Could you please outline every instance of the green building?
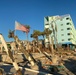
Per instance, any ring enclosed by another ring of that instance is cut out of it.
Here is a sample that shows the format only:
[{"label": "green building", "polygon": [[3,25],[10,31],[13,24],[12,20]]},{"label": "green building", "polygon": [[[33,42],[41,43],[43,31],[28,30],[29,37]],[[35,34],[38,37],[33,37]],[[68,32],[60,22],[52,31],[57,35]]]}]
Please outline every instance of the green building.
[{"label": "green building", "polygon": [[[44,17],[44,28],[46,29],[47,28],[51,30],[52,30],[52,34],[49,35],[50,43],[51,45],[52,43],[51,38],[53,41],[54,46],[55,45],[59,44],[64,45],[69,45],[71,49],[72,48],[75,47],[76,43],[76,31],[74,25],[74,24],[70,15],[68,14],[66,15],[58,16],[60,15],[54,16],[50,16]],[[45,37],[45,43],[49,42],[48,41],[47,37]]]}]

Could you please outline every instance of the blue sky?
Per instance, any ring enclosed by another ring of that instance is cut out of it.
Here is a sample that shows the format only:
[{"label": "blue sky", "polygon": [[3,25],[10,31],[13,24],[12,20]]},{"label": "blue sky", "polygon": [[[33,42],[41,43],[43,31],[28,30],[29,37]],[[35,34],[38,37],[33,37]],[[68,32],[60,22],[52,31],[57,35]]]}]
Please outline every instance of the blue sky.
[{"label": "blue sky", "polygon": [[[74,24],[76,28],[76,0],[0,0],[0,33],[2,33],[6,41],[11,41],[14,39],[9,39],[8,37],[8,33],[9,29],[12,30],[16,29],[15,28],[15,21],[17,21],[22,24],[26,25],[27,23],[31,28],[29,34],[29,40],[33,40],[30,38],[30,34],[34,33],[33,32],[33,30],[38,30],[43,31],[44,29],[44,17],[47,16],[61,15],[70,14],[74,23]],[[16,34],[19,38],[21,40],[26,40],[26,34],[21,31],[18,31],[17,29]]]}]

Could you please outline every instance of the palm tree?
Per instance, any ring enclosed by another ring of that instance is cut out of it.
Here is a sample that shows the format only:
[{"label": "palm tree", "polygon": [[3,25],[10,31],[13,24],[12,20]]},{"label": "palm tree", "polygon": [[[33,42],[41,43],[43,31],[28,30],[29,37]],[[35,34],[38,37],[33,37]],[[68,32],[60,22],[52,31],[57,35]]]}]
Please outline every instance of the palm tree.
[{"label": "palm tree", "polygon": [[[51,25],[54,36],[55,48],[56,50],[57,48],[57,26],[55,22],[56,21],[53,21],[52,21]],[[53,23],[54,22],[55,26],[55,29]]]},{"label": "palm tree", "polygon": [[37,42],[37,47],[38,45],[38,36],[40,36],[40,31],[36,30],[35,31],[34,29],[33,34],[31,34],[31,37],[35,38],[35,39]]},{"label": "palm tree", "polygon": [[45,32],[44,31],[40,33],[43,37],[44,40]]},{"label": "palm tree", "polygon": [[44,33],[48,39],[49,44],[48,44],[51,48],[52,52],[53,55],[53,41],[51,37],[51,43],[52,41],[51,46],[50,45],[50,41],[49,36],[52,32],[53,31],[48,28],[47,27],[44,31]]},{"label": "palm tree", "polygon": [[46,36],[47,38],[48,36],[48,42],[50,42],[49,35],[53,32],[48,28],[47,27],[44,31],[44,33]]},{"label": "palm tree", "polygon": [[28,34],[30,30],[30,26],[29,25],[25,25],[26,30],[27,28],[26,32],[23,33],[26,33],[27,41],[27,46],[29,50],[29,45],[28,38]]},{"label": "palm tree", "polygon": [[[35,39],[34,44],[35,45],[37,45],[33,47],[33,52],[35,47],[41,54],[40,48],[39,50],[38,39],[38,35],[39,37],[41,32],[39,30],[34,30],[32,35],[31,33],[31,38],[34,38]],[[37,42],[37,43],[36,44],[36,42]],[[36,46],[37,46],[37,47],[36,48]]]},{"label": "palm tree", "polygon": [[26,32],[23,33],[26,33],[27,39],[28,42],[28,34],[30,30],[30,26],[29,25],[25,25],[26,29],[27,29]]}]

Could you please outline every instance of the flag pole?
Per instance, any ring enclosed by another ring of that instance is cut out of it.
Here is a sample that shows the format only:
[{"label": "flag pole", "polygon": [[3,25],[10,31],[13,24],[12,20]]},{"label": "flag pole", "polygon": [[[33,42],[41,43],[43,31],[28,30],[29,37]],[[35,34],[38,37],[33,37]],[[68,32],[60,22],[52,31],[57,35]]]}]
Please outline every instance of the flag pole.
[{"label": "flag pole", "polygon": [[16,20],[15,22],[15,36],[16,34]]},{"label": "flag pole", "polygon": [[16,28],[15,30],[15,36],[16,34]]}]

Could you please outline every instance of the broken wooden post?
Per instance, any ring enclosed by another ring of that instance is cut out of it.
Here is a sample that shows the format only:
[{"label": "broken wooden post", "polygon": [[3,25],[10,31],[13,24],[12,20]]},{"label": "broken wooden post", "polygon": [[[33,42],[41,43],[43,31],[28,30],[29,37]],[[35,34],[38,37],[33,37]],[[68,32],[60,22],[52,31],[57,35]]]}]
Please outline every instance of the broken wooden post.
[{"label": "broken wooden post", "polygon": [[[9,48],[8,50],[7,44],[4,39],[1,33],[0,35],[0,39],[4,47],[7,54],[10,58],[12,61],[12,63],[16,70],[17,72],[19,69],[19,68],[17,64],[14,60],[12,53],[10,50]],[[21,71],[20,70],[20,72],[21,72]],[[21,75],[22,75],[22,74],[21,73]]]},{"label": "broken wooden post", "polygon": [[24,54],[26,58],[31,64],[31,66],[35,66],[36,65],[34,61],[34,60],[30,55],[25,49],[18,37],[14,35],[14,31],[10,31],[8,36],[10,37],[8,38],[14,38],[15,42],[18,46],[19,50],[23,53],[24,53]]}]

